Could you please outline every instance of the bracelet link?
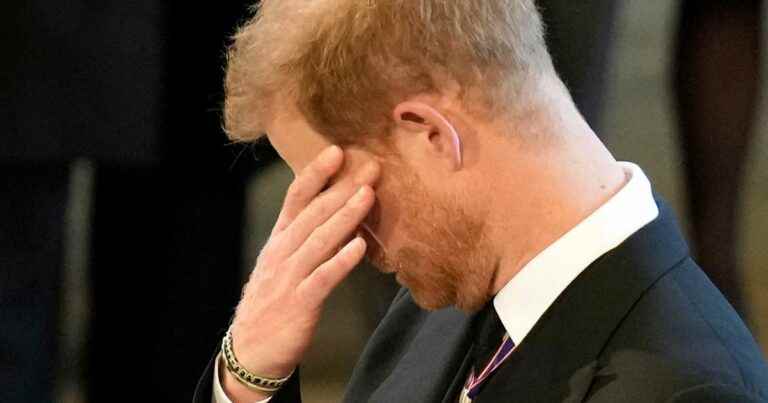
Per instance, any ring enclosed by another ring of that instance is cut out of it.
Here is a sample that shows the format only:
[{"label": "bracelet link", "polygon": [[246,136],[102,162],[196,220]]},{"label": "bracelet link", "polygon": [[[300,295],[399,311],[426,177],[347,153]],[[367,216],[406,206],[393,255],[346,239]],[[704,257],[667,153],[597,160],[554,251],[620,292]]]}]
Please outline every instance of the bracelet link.
[{"label": "bracelet link", "polygon": [[272,378],[262,377],[252,373],[239,363],[235,356],[233,348],[233,340],[230,327],[222,340],[222,351],[227,370],[231,374],[242,384],[249,388],[263,392],[273,393],[280,389],[289,379],[293,375],[293,371],[287,376],[283,378]]}]

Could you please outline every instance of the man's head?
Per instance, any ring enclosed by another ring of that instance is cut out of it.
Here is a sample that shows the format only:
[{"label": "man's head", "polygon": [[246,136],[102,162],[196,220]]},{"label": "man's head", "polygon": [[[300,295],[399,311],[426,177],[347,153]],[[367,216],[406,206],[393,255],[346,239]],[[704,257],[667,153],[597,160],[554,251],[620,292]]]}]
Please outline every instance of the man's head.
[{"label": "man's head", "polygon": [[[377,205],[367,223],[376,239],[369,238],[370,257],[383,271],[397,271],[398,280],[410,289],[416,301],[426,309],[454,305],[466,310],[477,310],[490,298],[501,258],[498,251],[495,207],[504,202],[507,218],[526,217],[528,203],[536,199],[526,187],[534,171],[547,164],[542,144],[553,142],[547,135],[559,129],[558,120],[545,118],[555,104],[573,108],[569,96],[556,75],[544,43],[541,20],[533,0],[264,0],[254,17],[240,29],[230,50],[226,83],[225,126],[232,140],[253,141],[266,132],[273,146],[296,173],[328,144],[342,145],[348,152],[345,173],[373,158],[383,166],[381,181],[376,185]],[[512,202],[497,190],[501,186],[522,192]],[[543,120],[556,126],[543,126]]]},{"label": "man's head", "polygon": [[528,91],[539,78],[553,73],[552,64],[544,43],[541,19],[533,0],[491,0],[477,1],[435,0],[263,0],[255,16],[240,29],[231,48],[227,72],[226,129],[235,140],[251,140],[263,134],[276,94],[287,96],[316,130],[340,144],[359,143],[369,137],[384,137],[392,124],[392,110],[402,101],[420,95],[453,96],[469,111],[494,116],[526,105],[529,101],[523,98],[535,95],[535,91]]}]

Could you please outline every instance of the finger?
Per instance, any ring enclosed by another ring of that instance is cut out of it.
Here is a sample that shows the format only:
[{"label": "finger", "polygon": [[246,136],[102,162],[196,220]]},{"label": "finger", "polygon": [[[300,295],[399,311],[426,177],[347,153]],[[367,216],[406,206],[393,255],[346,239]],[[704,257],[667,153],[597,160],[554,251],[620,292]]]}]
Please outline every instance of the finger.
[{"label": "finger", "polygon": [[343,152],[338,146],[332,145],[321,152],[319,156],[303,169],[290,185],[287,191],[283,205],[277,221],[273,229],[272,233],[279,233],[289,226],[295,218],[323,189],[333,175],[337,173],[341,167],[343,162]]},{"label": "finger", "polygon": [[298,278],[306,277],[333,254],[337,247],[354,232],[367,215],[374,202],[373,190],[368,185],[364,185],[346,202],[344,206],[335,213],[324,223],[313,231],[306,240],[289,259],[292,267],[296,269]]},{"label": "finger", "polygon": [[282,256],[287,257],[294,253],[307,239],[317,227],[323,224],[339,210],[344,207],[347,202],[362,185],[374,185],[380,174],[380,167],[378,163],[371,161],[358,171],[354,178],[340,181],[314,199],[293,221],[280,235],[280,247]]},{"label": "finger", "polygon": [[366,248],[366,242],[360,237],[356,237],[348,243],[336,254],[330,259],[321,265],[297,286],[297,292],[302,293],[306,300],[318,305],[322,303],[328,296],[341,282],[360,262],[365,254]]}]

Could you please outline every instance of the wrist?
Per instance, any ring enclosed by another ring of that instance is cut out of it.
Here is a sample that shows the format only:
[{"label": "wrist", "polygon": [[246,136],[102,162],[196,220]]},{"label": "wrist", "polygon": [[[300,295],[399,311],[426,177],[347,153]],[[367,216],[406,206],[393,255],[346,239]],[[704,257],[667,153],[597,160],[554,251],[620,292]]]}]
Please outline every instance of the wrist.
[{"label": "wrist", "polygon": [[250,340],[246,337],[248,335],[240,332],[236,324],[233,324],[229,330],[232,352],[237,357],[237,361],[246,369],[263,377],[277,379],[289,377],[297,366],[297,363],[284,362],[286,360],[280,360],[275,348],[271,343],[264,343],[262,339]]},{"label": "wrist", "polygon": [[273,394],[285,384],[293,373],[292,371],[283,377],[279,378],[273,378],[267,377],[260,373],[254,373],[240,363],[234,352],[233,343],[233,339],[230,328],[226,333],[222,341],[222,346],[221,350],[226,370],[228,381],[234,380],[242,386],[257,392],[262,392],[267,394],[267,396]]}]

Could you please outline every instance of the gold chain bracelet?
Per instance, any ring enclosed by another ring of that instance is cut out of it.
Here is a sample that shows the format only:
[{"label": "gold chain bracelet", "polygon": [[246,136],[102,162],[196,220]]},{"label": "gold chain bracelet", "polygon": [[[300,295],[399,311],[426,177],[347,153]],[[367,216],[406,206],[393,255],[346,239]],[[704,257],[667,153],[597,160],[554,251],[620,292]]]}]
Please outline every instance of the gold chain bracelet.
[{"label": "gold chain bracelet", "polygon": [[264,392],[275,392],[280,389],[287,380],[292,376],[293,372],[284,378],[270,378],[262,377],[252,373],[242,366],[236,358],[233,349],[233,340],[230,327],[227,331],[222,341],[222,351],[227,370],[241,383],[250,388]]}]

